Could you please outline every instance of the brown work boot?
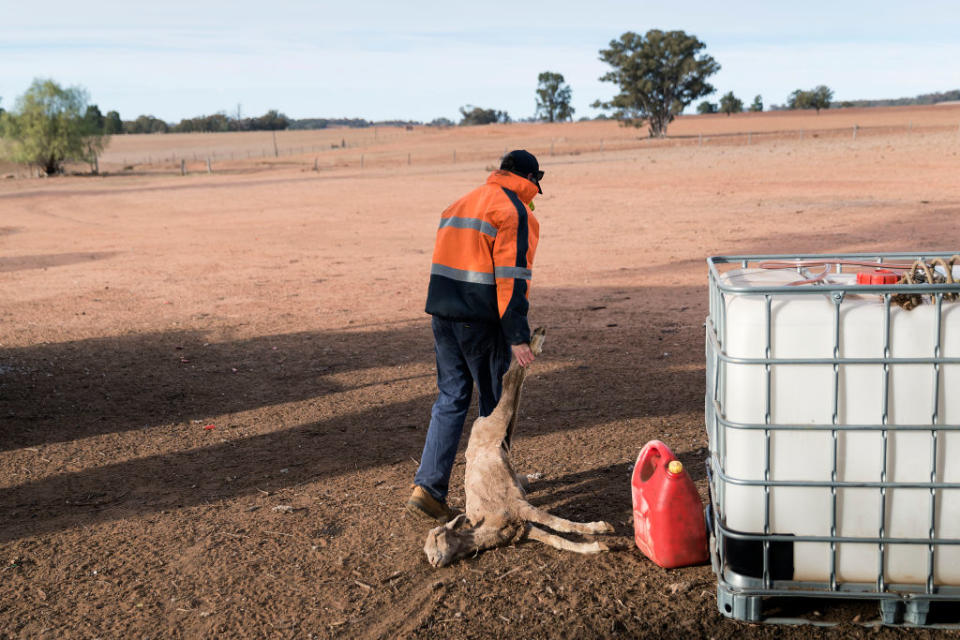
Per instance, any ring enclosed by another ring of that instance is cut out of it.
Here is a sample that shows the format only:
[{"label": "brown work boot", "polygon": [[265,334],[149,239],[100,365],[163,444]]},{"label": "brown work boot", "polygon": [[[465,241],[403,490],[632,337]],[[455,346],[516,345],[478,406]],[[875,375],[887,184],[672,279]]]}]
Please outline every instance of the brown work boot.
[{"label": "brown work boot", "polygon": [[450,520],[457,515],[457,512],[449,507],[444,503],[437,500],[421,487],[415,485],[412,493],[406,504],[406,509],[411,513],[419,517],[436,521],[440,523],[444,523]]}]

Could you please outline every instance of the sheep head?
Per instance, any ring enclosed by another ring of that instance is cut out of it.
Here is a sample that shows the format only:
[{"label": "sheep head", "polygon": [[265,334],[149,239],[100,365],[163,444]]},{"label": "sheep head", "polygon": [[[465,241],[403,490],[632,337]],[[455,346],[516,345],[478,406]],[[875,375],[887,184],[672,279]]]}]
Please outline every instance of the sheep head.
[{"label": "sheep head", "polygon": [[442,567],[448,565],[474,548],[473,539],[473,530],[467,527],[467,517],[462,513],[444,525],[439,526],[428,532],[424,547],[424,551],[430,564],[435,567]]}]

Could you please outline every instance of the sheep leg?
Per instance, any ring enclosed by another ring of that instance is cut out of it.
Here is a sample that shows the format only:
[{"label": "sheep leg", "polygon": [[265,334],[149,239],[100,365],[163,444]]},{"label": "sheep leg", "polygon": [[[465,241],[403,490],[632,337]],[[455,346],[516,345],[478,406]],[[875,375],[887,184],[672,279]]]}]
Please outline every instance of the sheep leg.
[{"label": "sheep leg", "polygon": [[515,429],[522,387],[527,371],[514,360],[502,378],[501,396],[497,405],[487,419],[494,422],[503,429],[503,438],[502,447],[509,454],[513,433]]},{"label": "sheep leg", "polygon": [[593,534],[611,533],[615,530],[610,524],[602,521],[583,523],[575,522],[558,517],[526,503],[520,513],[524,520],[543,525],[556,531],[564,533]]},{"label": "sheep leg", "polygon": [[570,551],[583,554],[594,554],[610,550],[605,544],[596,541],[590,542],[581,542],[571,541],[546,531],[534,526],[530,526],[526,536],[529,538],[551,546],[560,550]]},{"label": "sheep leg", "polygon": [[[522,367],[514,359],[502,379],[502,389],[500,401],[490,416],[499,422],[505,422],[503,443],[502,444],[504,451],[510,452],[513,434],[517,424],[522,387],[528,370]],[[541,354],[545,333],[545,329],[541,327],[534,330],[531,336],[530,345],[531,351],[537,356]]]}]

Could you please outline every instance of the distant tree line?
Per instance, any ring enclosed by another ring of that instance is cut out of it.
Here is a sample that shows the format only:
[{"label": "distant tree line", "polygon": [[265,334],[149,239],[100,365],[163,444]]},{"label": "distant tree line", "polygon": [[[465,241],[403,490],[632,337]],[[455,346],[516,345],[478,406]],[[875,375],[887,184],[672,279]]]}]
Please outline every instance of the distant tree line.
[{"label": "distant tree line", "polygon": [[[960,89],[919,95],[912,98],[843,101],[839,102],[833,100],[834,93],[832,89],[824,84],[808,90],[796,89],[788,96],[784,104],[770,104],[770,110],[815,109],[818,113],[821,109],[857,107],[928,105],[950,101],[960,101]],[[726,113],[728,115],[743,111],[743,103],[731,91],[720,98],[719,103],[706,100],[700,102],[696,109],[698,114]],[[753,112],[763,111],[764,107],[761,95],[757,95],[748,109]]]},{"label": "distant tree line", "polygon": [[244,131],[283,130],[290,126],[290,120],[283,114],[275,110],[271,110],[262,116],[245,118],[235,118],[222,113],[183,119],[175,125],[171,125],[164,121],[151,115],[142,115],[134,120],[123,122],[121,132],[133,134],[156,133],[176,133]]},{"label": "distant tree line", "polygon": [[928,105],[944,102],[956,101],[960,101],[960,89],[956,89],[948,91],[923,94],[910,98],[907,97],[895,99],[860,100],[845,101],[838,103],[834,103],[833,107],[862,107],[895,106]]},{"label": "distant tree line", "polygon": [[[724,113],[729,116],[733,113],[739,113],[744,111],[744,103],[730,91],[721,97],[719,104],[707,101],[700,102],[697,106],[697,111],[699,114]],[[751,112],[762,112],[764,107],[763,105],[762,96],[757,94],[748,109]]]},{"label": "distant tree line", "polygon": [[369,127],[374,125],[374,123],[365,119],[351,118],[330,119],[326,118],[308,118],[308,119],[291,120],[289,128],[295,130],[309,130],[324,129],[330,127],[340,127],[363,128]]},{"label": "distant tree line", "polygon": [[[289,129],[294,130],[314,130],[332,127],[366,128],[378,126],[384,126],[405,127],[423,125],[422,121],[408,120],[387,120],[373,121],[357,118],[307,118],[290,120]],[[453,123],[445,118],[441,118],[426,124],[430,126],[443,126]]]}]

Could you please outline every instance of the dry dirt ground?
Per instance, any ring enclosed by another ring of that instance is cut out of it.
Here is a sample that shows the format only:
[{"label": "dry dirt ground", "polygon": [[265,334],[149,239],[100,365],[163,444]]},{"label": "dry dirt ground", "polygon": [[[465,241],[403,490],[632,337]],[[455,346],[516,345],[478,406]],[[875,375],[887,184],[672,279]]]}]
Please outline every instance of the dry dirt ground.
[{"label": "dry dirt ground", "polygon": [[[306,152],[295,165],[236,160],[229,170],[211,175],[128,171],[108,176],[2,180],[0,196],[0,638],[76,638],[709,637],[718,638],[895,637],[901,632],[849,624],[877,619],[876,606],[808,604],[804,614],[847,622],[834,630],[742,624],[719,615],[710,567],[661,570],[631,547],[592,558],[566,554],[530,542],[495,550],[438,571],[426,563],[421,549],[428,526],[403,511],[435,392],[431,334],[422,308],[437,216],[449,202],[483,181],[503,147],[530,147],[542,155],[544,195],[536,201],[542,231],[531,293],[531,322],[549,328],[547,344],[528,378],[514,455],[520,469],[544,473],[530,500],[568,519],[611,521],[624,542],[632,535],[629,470],[642,444],[657,437],[673,447],[705,496],[703,325],[707,307],[705,257],[716,254],[960,249],[956,233],[960,204],[960,108],[877,110],[876,116],[911,126],[859,136],[785,134],[725,145],[690,140],[548,154],[549,140],[635,139],[639,132],[604,123],[488,127],[445,131],[440,143],[415,130],[366,147],[371,156],[422,135],[421,162],[312,169]],[[684,118],[676,128],[682,135],[758,130],[764,118]],[[795,116],[788,129],[830,129],[837,114]],[[455,468],[450,501],[462,504],[462,456]],[[175,144],[176,138],[143,136],[139,152],[151,153],[150,143]],[[948,631],[919,630],[911,637],[955,637]],[[450,144],[462,150],[456,165],[446,155]]]}]

